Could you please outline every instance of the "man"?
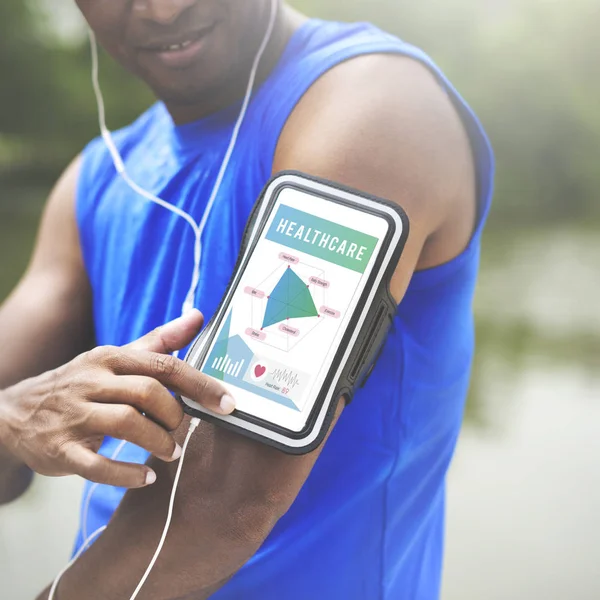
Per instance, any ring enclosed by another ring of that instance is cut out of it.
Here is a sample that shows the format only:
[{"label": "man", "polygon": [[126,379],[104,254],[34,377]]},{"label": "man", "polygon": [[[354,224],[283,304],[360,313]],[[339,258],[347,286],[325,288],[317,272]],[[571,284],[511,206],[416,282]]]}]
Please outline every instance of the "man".
[{"label": "man", "polygon": [[[472,297],[477,272],[480,234],[491,196],[492,156],[485,136],[474,115],[424,54],[368,25],[347,25],[310,20],[282,4],[259,71],[259,81],[220,193],[204,233],[201,278],[195,304],[208,316],[213,314],[228,283],[253,202],[272,173],[294,168],[396,201],[410,215],[411,233],[390,288],[400,307],[387,343],[367,383],[347,408],[340,398],[336,422],[325,445],[308,456],[294,458],[204,422],[192,439],[179,488],[174,519],[163,551],[139,597],[150,599],[433,599],[439,596],[443,532],[445,475],[458,437],[473,351]],[[111,519],[110,526],[65,576],[58,589],[59,600],[130,597],[155,550],[163,525],[176,466],[175,461],[189,422],[186,418],[172,438],[169,432],[183,418],[166,390],[181,390],[215,410],[232,411],[234,402],[218,387],[167,354],[188,344],[202,324],[197,311],[143,338],[144,333],[176,317],[187,292],[193,261],[193,235],[184,222],[133,193],[118,176],[102,140],[95,140],[67,170],[49,200],[31,267],[0,313],[0,387],[11,434],[0,438],[13,453],[34,466],[40,462],[36,428],[54,449],[39,470],[53,474],[77,472],[90,479],[139,489],[127,492],[106,486],[94,490],[81,526],[88,534]],[[254,56],[265,34],[270,0],[76,0],[104,49],[152,88],[161,101],[115,138],[130,177],[144,188],[201,219],[226,149]],[[109,437],[96,456],[103,434],[132,441],[119,459],[148,464],[137,466],[109,461],[117,443]],[[5,459],[4,473],[15,478],[15,496],[27,475],[18,459]],[[35,416],[46,415],[27,435],[23,415]],[[155,417],[145,420],[131,406]],[[14,441],[24,435],[26,452]]]}]

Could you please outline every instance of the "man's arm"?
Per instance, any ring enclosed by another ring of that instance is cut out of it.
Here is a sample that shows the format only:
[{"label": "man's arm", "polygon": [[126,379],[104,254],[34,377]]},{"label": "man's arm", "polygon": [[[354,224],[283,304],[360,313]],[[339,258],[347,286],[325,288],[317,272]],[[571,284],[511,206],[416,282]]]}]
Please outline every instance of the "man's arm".
[{"label": "man's arm", "polygon": [[[75,215],[75,193],[79,164],[78,158],[68,168],[52,192],[44,213],[33,257],[23,278],[10,296],[0,307],[0,391],[26,378],[34,376],[63,364],[91,346],[93,341],[91,307],[91,294],[80,251]],[[25,491],[32,477],[31,471],[9,454],[0,441],[0,504],[11,501]]]},{"label": "man's arm", "polygon": [[[475,217],[474,184],[472,158],[468,140],[447,96],[423,67],[396,56],[372,56],[350,61],[328,72],[305,96],[289,119],[278,145],[273,171],[294,169],[312,173],[395,201],[406,210],[411,220],[411,235],[393,280],[393,296],[400,302],[415,270],[442,263],[459,254],[469,241]],[[218,427],[203,423],[192,439],[179,487],[174,519],[163,552],[139,598],[157,600],[200,600],[213,594],[256,552],[280,517],[290,508],[316,461],[321,449],[304,457],[289,456]],[[115,600],[128,597],[135,588],[156,548],[164,523],[175,467],[150,461],[159,476],[154,488],[128,492],[105,533],[68,573],[59,587],[58,600],[93,599]],[[181,442],[186,430],[187,424],[178,433]],[[338,418],[344,408],[340,400]]]}]

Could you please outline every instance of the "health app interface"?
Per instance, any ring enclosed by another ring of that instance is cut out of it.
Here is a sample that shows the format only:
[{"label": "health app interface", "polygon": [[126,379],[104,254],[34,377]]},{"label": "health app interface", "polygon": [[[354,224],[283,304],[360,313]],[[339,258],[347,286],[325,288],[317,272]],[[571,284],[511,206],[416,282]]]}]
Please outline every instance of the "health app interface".
[{"label": "health app interface", "polygon": [[224,383],[236,400],[238,410],[294,432],[304,429],[349,323],[367,283],[389,228],[387,221],[380,217],[325,200],[293,188],[285,188],[280,192],[263,232],[242,276],[202,366],[201,371]]}]

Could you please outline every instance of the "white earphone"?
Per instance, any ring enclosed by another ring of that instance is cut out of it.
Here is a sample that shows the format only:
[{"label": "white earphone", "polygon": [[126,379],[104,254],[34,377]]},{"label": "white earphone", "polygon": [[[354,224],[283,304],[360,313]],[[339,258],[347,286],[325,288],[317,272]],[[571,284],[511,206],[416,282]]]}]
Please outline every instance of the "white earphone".
[{"label": "white earphone", "polygon": [[[101,134],[117,172],[130,189],[148,201],[158,205],[186,221],[194,231],[194,266],[190,287],[182,306],[182,315],[193,308],[199,280],[202,255],[202,236],[219,193],[249,107],[260,63],[274,31],[278,10],[279,0],[271,0],[270,16],[267,29],[254,59],[247,88],[239,115],[234,126],[228,147],[201,221],[197,223],[192,216],[177,207],[170,204],[141,187],[129,177],[126,167],[107,126],[104,100],[99,80],[99,71],[98,48],[94,32],[89,28],[92,63],[92,83],[97,104],[100,130]],[[200,423],[200,419],[193,419],[183,445],[169,503],[167,520],[160,540],[154,555],[147,569],[129,600],[135,600],[138,596],[163,548],[170,525],[172,517],[176,492],[187,448],[193,433]],[[87,520],[92,497],[99,484],[94,484],[87,493],[82,512],[82,534],[85,540],[77,553],[55,579],[49,593],[48,600],[54,600],[58,585],[62,577],[87,549],[92,542],[105,530],[106,526],[99,528],[87,537]],[[122,441],[110,458],[115,461],[127,443]]]}]

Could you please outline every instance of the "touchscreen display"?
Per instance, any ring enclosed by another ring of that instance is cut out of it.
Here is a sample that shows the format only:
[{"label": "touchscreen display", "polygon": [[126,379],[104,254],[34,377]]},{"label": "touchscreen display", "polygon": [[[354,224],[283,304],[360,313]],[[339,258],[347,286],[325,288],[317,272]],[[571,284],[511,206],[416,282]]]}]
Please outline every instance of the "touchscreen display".
[{"label": "touchscreen display", "polygon": [[238,410],[295,432],[303,430],[374,266],[389,228],[386,219],[319,198],[293,188],[284,188],[279,194],[258,242],[227,308],[201,368],[203,372],[223,382],[236,400]]}]

